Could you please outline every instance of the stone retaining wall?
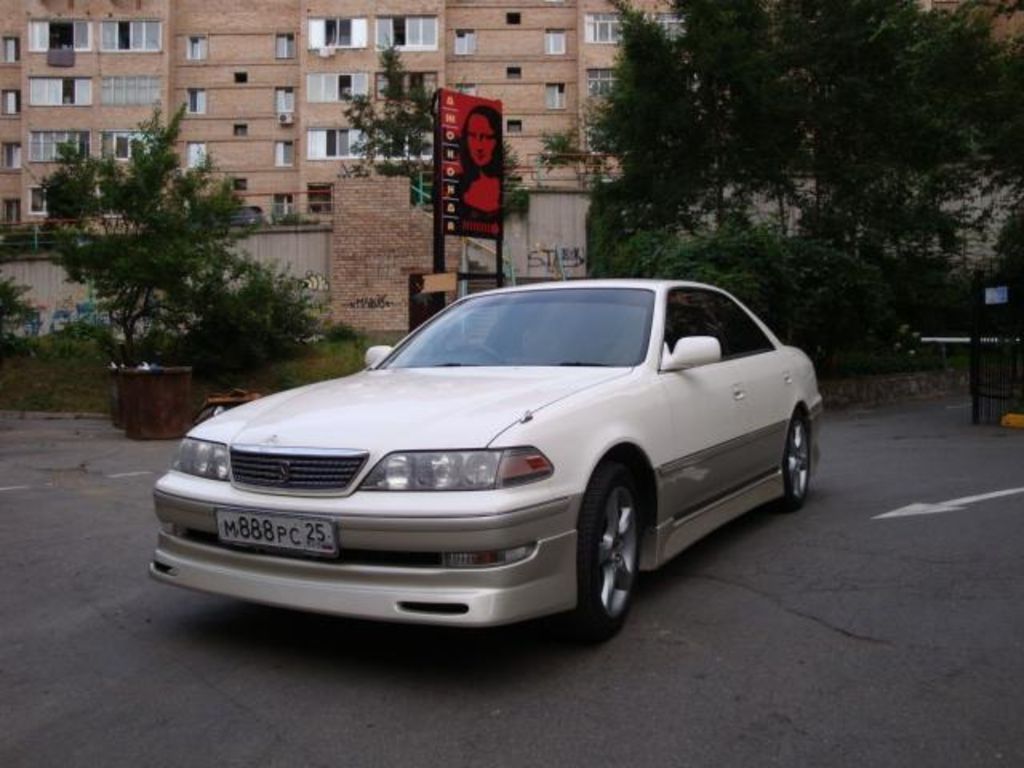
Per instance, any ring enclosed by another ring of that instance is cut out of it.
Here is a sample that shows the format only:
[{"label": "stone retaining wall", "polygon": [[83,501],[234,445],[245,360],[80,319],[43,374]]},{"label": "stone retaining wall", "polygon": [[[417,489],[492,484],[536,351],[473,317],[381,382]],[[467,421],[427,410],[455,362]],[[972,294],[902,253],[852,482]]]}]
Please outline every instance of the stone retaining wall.
[{"label": "stone retaining wall", "polygon": [[965,371],[939,371],[883,375],[820,381],[819,385],[826,409],[838,409],[853,406],[873,406],[910,400],[969,394],[969,374]]}]

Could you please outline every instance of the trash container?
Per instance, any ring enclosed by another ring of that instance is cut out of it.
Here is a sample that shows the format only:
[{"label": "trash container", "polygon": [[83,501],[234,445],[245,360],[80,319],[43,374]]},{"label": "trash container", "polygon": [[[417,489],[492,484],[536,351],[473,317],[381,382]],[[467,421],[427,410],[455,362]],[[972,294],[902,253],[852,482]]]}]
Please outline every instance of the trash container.
[{"label": "trash container", "polygon": [[145,369],[122,369],[118,375],[120,412],[122,416],[127,437],[133,439],[169,439],[182,437],[191,426],[191,367],[169,367]]}]

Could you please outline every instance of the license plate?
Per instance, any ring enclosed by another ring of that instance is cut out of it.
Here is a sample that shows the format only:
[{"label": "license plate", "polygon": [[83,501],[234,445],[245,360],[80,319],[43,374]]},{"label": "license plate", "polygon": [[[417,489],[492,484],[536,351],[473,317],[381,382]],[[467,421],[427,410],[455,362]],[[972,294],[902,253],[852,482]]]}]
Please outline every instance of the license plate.
[{"label": "license plate", "polygon": [[277,550],[321,557],[336,556],[339,551],[338,540],[334,523],[324,518],[296,515],[286,515],[244,510],[218,509],[216,513],[218,536],[221,542],[252,548]]}]

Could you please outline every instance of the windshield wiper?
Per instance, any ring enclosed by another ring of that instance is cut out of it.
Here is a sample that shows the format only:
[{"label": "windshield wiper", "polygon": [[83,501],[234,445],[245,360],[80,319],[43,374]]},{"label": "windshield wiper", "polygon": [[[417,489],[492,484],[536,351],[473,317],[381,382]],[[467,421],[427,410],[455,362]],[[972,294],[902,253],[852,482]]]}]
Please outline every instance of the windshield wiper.
[{"label": "windshield wiper", "polygon": [[607,363],[582,361],[565,361],[558,363],[558,366],[563,367],[614,367]]}]

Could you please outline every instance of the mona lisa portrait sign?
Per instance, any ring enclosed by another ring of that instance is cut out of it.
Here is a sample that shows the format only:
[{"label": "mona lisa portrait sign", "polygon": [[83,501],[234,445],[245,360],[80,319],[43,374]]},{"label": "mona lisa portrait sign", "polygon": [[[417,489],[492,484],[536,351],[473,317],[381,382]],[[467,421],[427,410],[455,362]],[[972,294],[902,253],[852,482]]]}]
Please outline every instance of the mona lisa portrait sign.
[{"label": "mona lisa portrait sign", "polygon": [[442,89],[439,94],[438,139],[435,143],[435,167],[438,171],[439,183],[435,185],[435,195],[440,194],[442,230],[444,234],[493,239],[500,239],[502,235],[502,191],[503,167],[502,102],[469,96],[456,91]]}]

